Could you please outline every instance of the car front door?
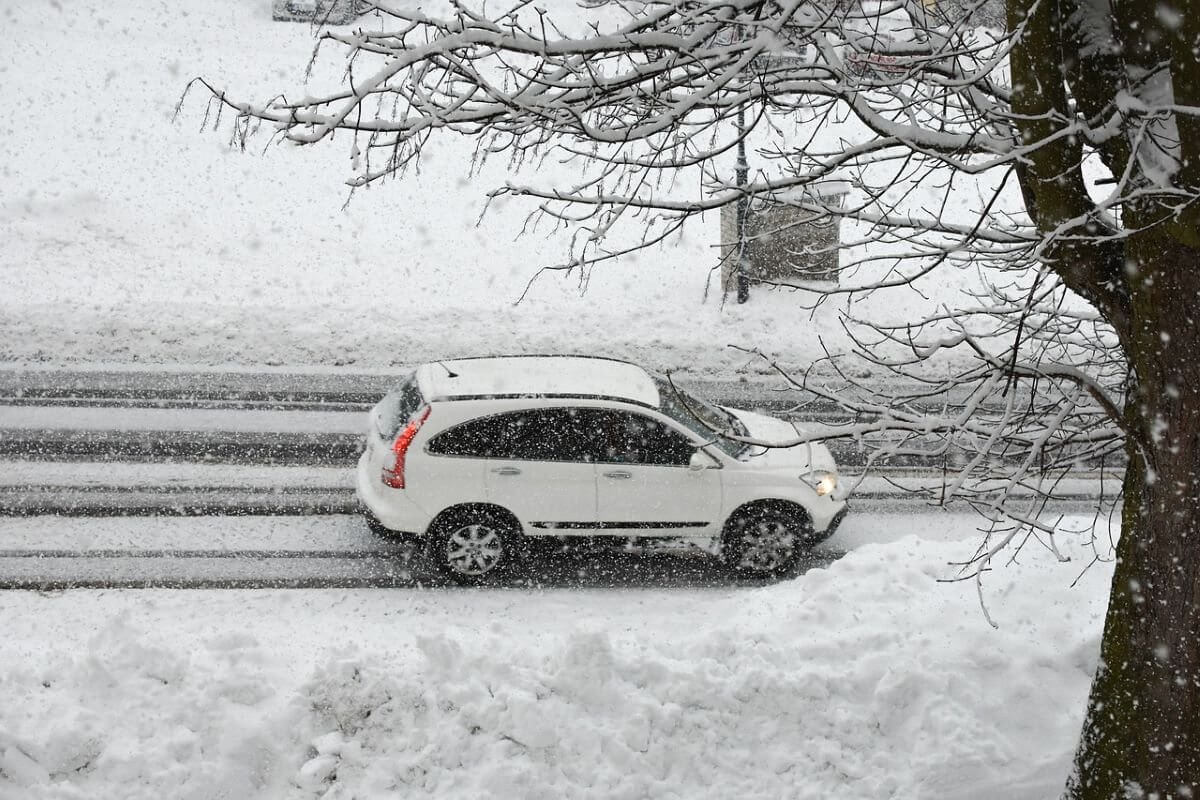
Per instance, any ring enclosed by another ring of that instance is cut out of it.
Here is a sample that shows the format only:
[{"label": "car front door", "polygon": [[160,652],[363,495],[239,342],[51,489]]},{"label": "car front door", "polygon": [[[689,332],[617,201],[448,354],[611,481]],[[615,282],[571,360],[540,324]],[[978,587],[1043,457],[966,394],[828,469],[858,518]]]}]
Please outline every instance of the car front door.
[{"label": "car front door", "polygon": [[689,465],[697,447],[689,437],[672,426],[644,414],[616,409],[596,411],[598,419],[592,428],[604,432],[595,451],[597,478],[597,526],[602,532],[614,535],[709,535],[721,521],[722,497],[721,472],[715,459],[710,468],[692,469]]}]

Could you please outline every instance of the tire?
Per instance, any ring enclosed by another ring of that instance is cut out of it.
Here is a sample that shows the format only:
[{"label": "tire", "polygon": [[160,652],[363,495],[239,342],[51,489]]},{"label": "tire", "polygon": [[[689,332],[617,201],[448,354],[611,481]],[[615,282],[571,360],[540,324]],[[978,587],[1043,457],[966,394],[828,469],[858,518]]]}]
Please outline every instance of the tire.
[{"label": "tire", "polygon": [[726,565],[739,574],[757,577],[778,577],[790,573],[806,548],[806,528],[802,519],[795,514],[770,506],[757,506],[737,511],[726,524],[723,536],[722,556]]},{"label": "tire", "polygon": [[521,533],[505,515],[486,509],[465,509],[450,512],[437,520],[431,530],[428,547],[429,560],[449,579],[463,585],[478,585],[487,583],[509,572],[519,560],[518,546]]}]

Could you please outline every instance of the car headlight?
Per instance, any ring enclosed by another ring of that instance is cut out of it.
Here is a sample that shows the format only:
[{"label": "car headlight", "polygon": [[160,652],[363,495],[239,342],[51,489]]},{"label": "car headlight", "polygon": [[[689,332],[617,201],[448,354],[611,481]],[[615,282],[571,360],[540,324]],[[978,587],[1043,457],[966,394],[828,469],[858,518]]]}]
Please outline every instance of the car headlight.
[{"label": "car headlight", "polygon": [[827,472],[820,471],[809,473],[802,476],[813,488],[816,493],[820,496],[824,496],[832,494],[835,490],[837,486],[837,474],[833,472]]}]

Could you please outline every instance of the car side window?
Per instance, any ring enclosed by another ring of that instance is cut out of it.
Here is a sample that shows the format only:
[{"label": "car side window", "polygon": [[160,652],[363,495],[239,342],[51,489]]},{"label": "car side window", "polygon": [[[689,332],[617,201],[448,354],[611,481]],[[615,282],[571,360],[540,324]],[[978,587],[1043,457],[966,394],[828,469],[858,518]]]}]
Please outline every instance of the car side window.
[{"label": "car side window", "polygon": [[482,458],[497,457],[506,447],[512,434],[519,432],[523,422],[515,414],[503,414],[474,419],[455,426],[433,437],[425,449],[429,454]]},{"label": "car side window", "polygon": [[686,436],[656,420],[636,413],[607,409],[596,411],[589,425],[595,457],[598,462],[650,465],[687,466],[697,447]]},{"label": "car side window", "polygon": [[589,462],[593,460],[587,446],[588,442],[581,413],[583,409],[564,407],[555,407],[526,412],[527,422],[518,435],[514,435],[507,457],[524,460],[581,462]]},{"label": "car side window", "polygon": [[428,444],[427,451],[432,454],[504,459],[550,461],[592,461],[592,457],[583,421],[580,416],[581,408],[547,408],[505,413],[468,421],[438,435]]}]

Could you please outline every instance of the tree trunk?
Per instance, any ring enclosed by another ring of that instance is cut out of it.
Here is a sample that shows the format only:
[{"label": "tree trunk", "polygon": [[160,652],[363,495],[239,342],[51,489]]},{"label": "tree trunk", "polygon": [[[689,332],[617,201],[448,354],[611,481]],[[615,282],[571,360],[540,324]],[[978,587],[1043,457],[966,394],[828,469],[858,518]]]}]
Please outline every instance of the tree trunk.
[{"label": "tree trunk", "polygon": [[1093,680],[1084,726],[1066,796],[1072,800],[1200,798],[1200,326],[1200,253],[1167,236],[1142,233],[1127,239],[1126,253],[1131,291],[1129,324],[1118,330],[1132,373],[1124,416],[1129,430],[1122,527],[1098,669]]}]

